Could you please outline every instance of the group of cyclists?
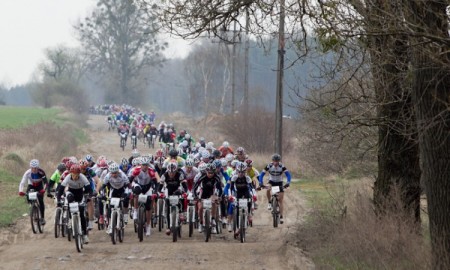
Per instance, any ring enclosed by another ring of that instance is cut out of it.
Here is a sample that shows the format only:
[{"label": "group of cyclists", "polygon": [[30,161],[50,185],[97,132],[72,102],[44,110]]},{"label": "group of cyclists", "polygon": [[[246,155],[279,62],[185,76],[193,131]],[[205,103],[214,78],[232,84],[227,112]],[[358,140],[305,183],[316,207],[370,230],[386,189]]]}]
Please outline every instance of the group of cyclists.
[{"label": "group of cyclists", "polygon": [[[40,224],[45,225],[45,207],[43,198],[46,192],[48,197],[55,197],[58,204],[83,201],[87,197],[86,211],[87,215],[81,215],[83,238],[85,245],[89,242],[88,231],[93,229],[94,223],[104,224],[108,214],[103,211],[102,200],[97,200],[98,216],[95,215],[94,202],[99,197],[122,198],[123,204],[124,222],[128,224],[128,218],[137,219],[137,199],[139,195],[152,193],[156,196],[149,196],[145,205],[146,215],[145,234],[151,236],[151,222],[155,217],[155,200],[160,196],[178,195],[182,198],[180,206],[180,220],[186,221],[186,204],[182,201],[191,195],[197,202],[198,216],[199,220],[198,231],[202,233],[203,227],[201,199],[211,199],[217,207],[212,208],[212,216],[216,217],[215,212],[220,207],[222,216],[218,217],[227,227],[228,231],[232,233],[232,206],[227,204],[228,198],[249,198],[248,216],[251,221],[253,210],[257,209],[257,190],[271,186],[279,186],[280,221],[283,225],[283,190],[291,184],[291,174],[281,162],[281,155],[273,154],[270,163],[259,173],[243,147],[238,147],[235,151],[226,140],[216,149],[213,142],[206,142],[202,137],[197,143],[185,130],[181,130],[177,137],[173,125],[161,122],[158,133],[163,147],[152,154],[143,155],[135,148],[130,157],[123,157],[119,163],[104,156],[99,156],[96,160],[89,154],[80,159],[65,156],[49,179],[36,158],[30,161],[30,167],[24,174],[19,186],[19,196],[25,196],[30,189],[38,191],[41,216]],[[271,210],[271,196],[269,188],[266,195],[269,201],[268,210]],[[172,144],[166,144],[165,133],[169,133]],[[216,220],[212,218],[212,233],[216,233],[215,226]],[[268,184],[264,184],[265,173],[269,175]],[[283,174],[286,175],[287,183],[283,185]],[[105,230],[110,234],[112,229],[109,225]],[[80,207],[80,213],[84,213],[84,207]],[[165,234],[170,235],[172,231],[168,229]]]}]

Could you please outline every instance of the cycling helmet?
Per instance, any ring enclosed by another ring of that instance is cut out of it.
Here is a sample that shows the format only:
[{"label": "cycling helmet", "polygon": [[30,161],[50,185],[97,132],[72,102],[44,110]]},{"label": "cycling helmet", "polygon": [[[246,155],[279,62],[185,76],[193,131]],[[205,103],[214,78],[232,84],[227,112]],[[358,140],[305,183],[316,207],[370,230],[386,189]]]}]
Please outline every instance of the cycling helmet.
[{"label": "cycling helmet", "polygon": [[231,154],[227,154],[225,157],[225,159],[229,162],[230,162],[234,159],[234,155],[230,153]]},{"label": "cycling helmet", "polygon": [[169,152],[170,157],[175,158],[178,156],[178,151],[174,149],[171,149]]},{"label": "cycling helmet", "polygon": [[108,163],[107,164],[108,166],[116,162],[112,161],[114,160],[110,160],[106,162]]},{"label": "cycling helmet", "polygon": [[30,167],[33,168],[39,168],[39,161],[36,159],[32,159],[30,162]]},{"label": "cycling helmet", "polygon": [[76,157],[72,156],[71,158],[70,156],[70,161],[74,163],[78,163],[78,159]]},{"label": "cycling helmet", "polygon": [[162,166],[164,163],[164,158],[162,157],[158,157],[156,160],[157,163]]},{"label": "cycling helmet", "polygon": [[69,157],[63,157],[61,161],[61,163],[67,164],[66,163],[69,161]]},{"label": "cycling helmet", "polygon": [[229,142],[228,141],[224,141],[222,145],[224,148],[228,148],[229,146]]},{"label": "cycling helmet", "polygon": [[70,169],[70,173],[76,174],[80,174],[81,173],[81,169],[79,165],[77,164],[73,164]]},{"label": "cycling helmet", "polygon": [[198,141],[195,145],[195,147],[199,149],[199,151],[201,147],[202,148],[200,143]]},{"label": "cycling helmet", "polygon": [[214,158],[219,158],[221,156],[221,152],[219,150],[215,149],[216,150],[213,150],[212,154]]},{"label": "cycling helmet", "polygon": [[209,152],[205,150],[206,151],[201,152],[201,155],[202,159],[208,159],[210,156]]},{"label": "cycling helmet", "polygon": [[57,170],[61,171],[65,171],[67,169],[65,164],[64,163],[60,163],[57,167]]},{"label": "cycling helmet", "polygon": [[222,162],[219,160],[217,159],[213,161],[213,163],[216,168],[217,170],[217,168],[221,168],[222,166]]},{"label": "cycling helmet", "polygon": [[84,160],[80,160],[79,163],[81,169],[86,169],[89,165],[88,161]]},{"label": "cycling helmet", "polygon": [[273,154],[272,157],[272,161],[279,161],[277,162],[281,161],[281,156],[280,155],[276,153],[277,154]]},{"label": "cycling helmet", "polygon": [[108,167],[107,163],[105,159],[102,159],[102,161],[101,159],[99,163],[98,166],[99,167],[103,169]]},{"label": "cycling helmet", "polygon": [[92,162],[93,161],[93,157],[89,154],[88,153],[85,157],[85,160],[89,162]]},{"label": "cycling helmet", "polygon": [[204,137],[200,137],[199,141],[202,142],[206,141],[205,140],[205,138]]},{"label": "cycling helmet", "polygon": [[236,170],[239,172],[245,172],[247,168],[247,165],[243,162],[238,162],[236,165]]},{"label": "cycling helmet", "polygon": [[140,154],[138,150],[136,149],[135,148],[132,152],[132,156],[135,158],[140,156]]},{"label": "cycling helmet", "polygon": [[236,153],[239,155],[244,154],[245,151],[243,147],[239,147],[236,149]]},{"label": "cycling helmet", "polygon": [[188,141],[185,140],[181,142],[180,145],[180,146],[187,147],[188,145]]},{"label": "cycling helmet", "polygon": [[215,172],[216,168],[215,164],[213,163],[208,163],[206,166],[206,171],[209,172]]},{"label": "cycling helmet", "polygon": [[147,157],[142,157],[141,160],[141,165],[149,165],[150,163],[150,159]]},{"label": "cycling helmet", "polygon": [[185,166],[188,167],[193,167],[194,165],[194,160],[192,159],[187,159],[185,163]]},{"label": "cycling helmet", "polygon": [[247,166],[248,167],[252,167],[253,163],[254,162],[250,159],[246,159],[245,162]]},{"label": "cycling helmet", "polygon": [[106,157],[102,155],[100,156],[99,156],[96,163],[100,163],[100,161],[106,159]]},{"label": "cycling helmet", "polygon": [[158,149],[155,154],[156,154],[157,157],[161,157],[164,156],[163,151],[160,149]]},{"label": "cycling helmet", "polygon": [[169,162],[169,164],[167,166],[167,170],[168,172],[172,172],[173,173],[177,171],[178,165],[176,162]]},{"label": "cycling helmet", "polygon": [[227,166],[228,162],[225,158],[221,158],[223,159],[220,159],[221,163],[222,168],[223,167]]},{"label": "cycling helmet", "polygon": [[113,163],[109,165],[109,171],[110,173],[114,173],[119,171],[119,166],[115,163]]},{"label": "cycling helmet", "polygon": [[184,137],[187,139],[190,139],[191,138],[190,134],[187,133],[187,135],[186,133]]},{"label": "cycling helmet", "polygon": [[138,158],[134,158],[132,161],[132,165],[133,167],[138,165],[139,163],[139,159]]},{"label": "cycling helmet", "polygon": [[198,167],[199,171],[204,172],[206,170],[207,164],[205,163],[201,163]]},{"label": "cycling helmet", "polygon": [[121,161],[121,163],[123,166],[127,166],[129,163],[127,158],[123,157]]},{"label": "cycling helmet", "polygon": [[230,167],[234,167],[232,168],[236,167],[236,164],[240,161],[236,160],[232,160],[230,165],[232,166]]},{"label": "cycling helmet", "polygon": [[213,147],[213,143],[212,142],[208,142],[205,146],[205,149],[209,150],[213,150],[214,148]]}]

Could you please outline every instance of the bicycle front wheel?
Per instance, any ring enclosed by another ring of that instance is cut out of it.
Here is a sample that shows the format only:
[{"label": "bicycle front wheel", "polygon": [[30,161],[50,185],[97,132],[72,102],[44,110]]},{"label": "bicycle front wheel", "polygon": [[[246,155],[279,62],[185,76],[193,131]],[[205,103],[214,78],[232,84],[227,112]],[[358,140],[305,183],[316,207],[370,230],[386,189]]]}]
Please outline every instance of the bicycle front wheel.
[{"label": "bicycle front wheel", "polygon": [[72,227],[74,234],[74,241],[76,245],[76,248],[78,252],[81,252],[82,246],[82,237],[81,228],[79,227],[79,223],[80,224],[78,219],[79,219],[78,215],[74,215],[73,218],[73,229]]},{"label": "bicycle front wheel", "polygon": [[205,242],[208,242],[210,238],[211,234],[211,233],[210,212],[209,210],[205,210],[204,221],[204,230]]},{"label": "bicycle front wheel", "polygon": [[38,233],[37,232],[37,228],[39,223],[39,216],[38,212],[39,210],[37,206],[33,203],[30,209],[30,215],[29,213],[31,223],[31,227],[34,234]]},{"label": "bicycle front wheel", "polygon": [[54,232],[55,238],[58,238],[61,232],[61,222],[60,224],[62,209],[58,207],[55,212]]},{"label": "bicycle front wheel", "polygon": [[117,212],[114,211],[112,214],[111,219],[111,229],[112,227],[111,234],[111,240],[114,245],[116,244],[117,240]]},{"label": "bicycle front wheel", "polygon": [[144,207],[139,207],[138,220],[138,224],[137,229],[139,241],[142,242],[143,240],[144,231],[145,215],[145,211]]},{"label": "bicycle front wheel", "polygon": [[173,242],[176,242],[177,240],[178,233],[177,222],[177,211],[179,211],[175,208],[177,207],[173,207],[171,215],[171,230],[173,238]]},{"label": "bicycle front wheel", "polygon": [[274,198],[272,200],[272,209],[273,223],[273,227],[278,227],[279,218],[278,207],[278,200]]},{"label": "bicycle front wheel", "polygon": [[240,218],[240,223],[239,221],[240,229],[240,239],[241,243],[244,243],[245,241],[245,235],[246,231],[245,226],[245,216],[243,213]]}]

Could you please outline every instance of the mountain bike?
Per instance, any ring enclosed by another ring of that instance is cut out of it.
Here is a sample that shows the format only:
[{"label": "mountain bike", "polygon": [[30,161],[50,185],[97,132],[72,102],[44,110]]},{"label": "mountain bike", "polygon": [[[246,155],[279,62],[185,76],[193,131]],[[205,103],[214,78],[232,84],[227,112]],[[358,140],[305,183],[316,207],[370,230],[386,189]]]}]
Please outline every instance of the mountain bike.
[{"label": "mountain bike", "polygon": [[153,148],[154,150],[156,138],[156,135],[152,135],[149,133],[147,133],[147,140],[148,146],[149,148]]},{"label": "mountain bike", "polygon": [[246,230],[248,226],[248,203],[249,203],[251,199],[243,198],[239,198],[236,200],[234,200],[235,204],[234,206],[233,216],[233,220],[234,238],[236,239],[238,234],[240,237],[241,244],[245,242],[246,233]]},{"label": "mountain bike", "polygon": [[169,203],[169,215],[170,219],[169,228],[171,231],[173,238],[173,242],[176,242],[178,237],[181,237],[181,224],[179,216],[179,208],[180,196],[178,195],[172,195],[168,197]]},{"label": "mountain bike", "polygon": [[205,239],[205,242],[208,242],[211,237],[212,221],[211,211],[212,207],[212,200],[210,199],[204,199],[202,200],[203,210],[203,220],[204,226],[203,230]]},{"label": "mountain bike", "polygon": [[137,136],[133,134],[132,136],[131,134],[131,137],[132,149],[136,149],[137,145]]},{"label": "mountain bike", "polygon": [[187,211],[187,219],[189,230],[188,229],[189,235],[189,237],[192,237],[194,229],[195,228],[197,228],[198,224],[197,209],[197,205],[196,201],[193,196],[192,193],[189,193],[187,197],[188,202]]},{"label": "mountain bike", "polygon": [[27,196],[27,200],[30,206],[30,210],[29,214],[30,218],[31,226],[33,233],[36,234],[38,230],[40,232],[38,233],[43,233],[44,225],[41,224],[41,220],[42,218],[41,214],[40,209],[39,210],[40,204],[38,198],[38,193],[34,189],[30,189],[28,192]]},{"label": "mountain bike", "polygon": [[118,238],[119,242],[123,242],[124,234],[124,220],[122,211],[123,205],[123,200],[122,198],[112,197],[114,198],[110,198],[110,205],[111,213],[110,217],[111,229],[111,234],[110,234],[112,242],[115,246],[116,243]]},{"label": "mountain bike", "polygon": [[138,234],[138,238],[140,242],[143,241],[143,237],[145,232],[146,232],[146,227],[145,225],[147,221],[146,216],[146,204],[152,192],[152,188],[145,194],[140,194],[138,197],[138,209],[137,207],[138,215],[138,219],[134,221],[135,223],[135,230],[136,230]]},{"label": "mountain bike", "polygon": [[165,216],[165,210],[166,204],[165,197],[164,193],[160,193],[158,197],[156,205],[157,207],[156,211],[158,222],[158,230],[160,231],[164,228]]},{"label": "mountain bike", "polygon": [[54,232],[55,238],[57,238],[61,235],[63,237],[65,237],[65,232],[67,224],[67,206],[66,204],[64,211],[63,208],[63,202],[59,202],[55,196],[54,198],[56,206],[55,210],[54,227]]},{"label": "mountain bike", "polygon": [[125,133],[120,133],[120,146],[122,149],[124,151],[126,144],[127,135],[129,134]]},{"label": "mountain bike", "polygon": [[271,201],[272,211],[273,223],[273,227],[277,228],[280,221],[280,214],[279,203],[278,194],[280,191],[280,187],[278,186],[272,186],[271,189]]},{"label": "mountain bike", "polygon": [[75,202],[69,203],[69,217],[70,231],[74,240],[76,247],[77,251],[80,252],[83,247],[83,238],[82,240],[83,235],[81,223],[81,219],[80,214],[85,214],[84,213],[80,213],[80,207],[84,207],[85,205],[85,199],[83,196],[83,199],[81,203]]},{"label": "mountain bike", "polygon": [[216,233],[221,235],[223,227],[222,216],[222,210],[220,206],[221,200],[220,196],[217,205],[217,209],[216,214],[214,218],[215,218],[215,223]]}]

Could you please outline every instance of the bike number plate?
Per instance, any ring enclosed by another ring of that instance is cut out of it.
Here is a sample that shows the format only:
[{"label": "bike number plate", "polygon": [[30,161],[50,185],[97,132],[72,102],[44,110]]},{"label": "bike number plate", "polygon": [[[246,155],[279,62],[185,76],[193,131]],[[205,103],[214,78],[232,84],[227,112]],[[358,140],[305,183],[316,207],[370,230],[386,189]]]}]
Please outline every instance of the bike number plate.
[{"label": "bike number plate", "polygon": [[170,205],[177,205],[179,202],[179,197],[177,196],[169,196],[169,199]]},{"label": "bike number plate", "polygon": [[31,201],[33,201],[37,200],[37,192],[29,192],[28,195],[28,199]]},{"label": "bike number plate", "polygon": [[79,203],[77,202],[71,202],[73,203],[69,203],[69,208],[71,213],[78,213],[79,211]]},{"label": "bike number plate", "polygon": [[119,207],[120,202],[120,198],[114,198],[114,197],[110,199],[110,203],[112,207],[117,208]]},{"label": "bike number plate", "polygon": [[272,194],[276,194],[280,192],[280,187],[278,186],[275,186],[271,187],[271,192]]},{"label": "bike number plate", "polygon": [[239,207],[242,208],[246,208],[244,209],[248,208],[248,201],[246,200],[239,200]]},{"label": "bike number plate", "polygon": [[203,200],[203,208],[207,208],[208,209],[212,208],[212,204],[211,200],[207,199],[209,200]]},{"label": "bike number plate", "polygon": [[138,202],[141,203],[146,203],[147,201],[147,197],[149,196],[142,194],[140,194],[138,198]]}]

